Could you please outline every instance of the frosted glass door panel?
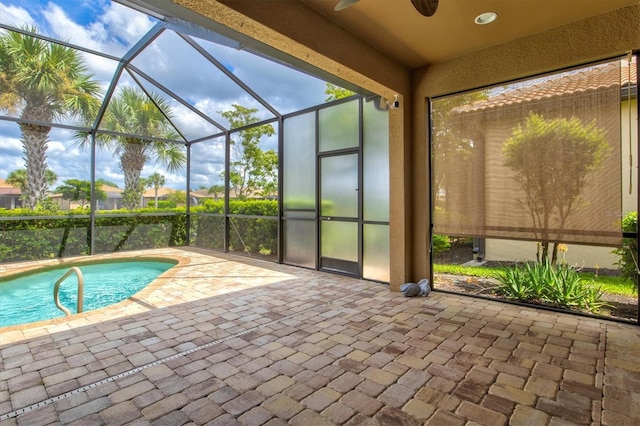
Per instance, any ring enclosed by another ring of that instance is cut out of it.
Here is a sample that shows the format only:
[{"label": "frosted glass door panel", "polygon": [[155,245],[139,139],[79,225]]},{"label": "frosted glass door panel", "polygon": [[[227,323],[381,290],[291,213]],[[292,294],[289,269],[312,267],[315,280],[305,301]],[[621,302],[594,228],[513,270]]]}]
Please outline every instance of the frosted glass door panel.
[{"label": "frosted glass door panel", "polygon": [[349,154],[347,155],[333,156],[321,158],[321,216],[328,217],[344,217],[353,218],[358,216],[358,154]]},{"label": "frosted glass door panel", "polygon": [[286,119],[284,123],[283,199],[284,209],[315,209],[315,176],[316,172],[315,167],[316,162],[315,149],[315,113],[310,113]]},{"label": "frosted glass door panel", "polygon": [[364,124],[363,163],[364,182],[363,205],[364,220],[385,222],[389,221],[389,137],[388,112],[379,110],[374,107],[373,102],[365,102],[363,116]]},{"label": "frosted glass door panel", "polygon": [[289,264],[312,268],[315,268],[316,248],[315,226],[315,221],[286,220],[284,223],[284,262]]},{"label": "frosted glass door panel", "polygon": [[358,224],[355,222],[335,222],[326,220],[321,222],[321,256],[324,257],[345,260],[354,262],[358,262]]},{"label": "frosted glass door panel", "polygon": [[359,101],[354,101],[326,108],[319,111],[320,128],[319,131],[319,151],[323,152],[341,149],[357,147],[359,144]]},{"label": "frosted glass door panel", "polygon": [[389,225],[379,225],[365,224],[363,230],[364,234],[363,239],[364,246],[363,251],[363,278],[386,282],[390,282],[389,247]]}]

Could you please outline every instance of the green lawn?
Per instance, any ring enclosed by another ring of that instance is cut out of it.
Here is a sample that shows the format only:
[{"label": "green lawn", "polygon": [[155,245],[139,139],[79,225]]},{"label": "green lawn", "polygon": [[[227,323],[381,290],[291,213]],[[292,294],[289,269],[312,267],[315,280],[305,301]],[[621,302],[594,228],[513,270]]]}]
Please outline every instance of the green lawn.
[{"label": "green lawn", "polygon": [[[603,290],[608,293],[629,296],[636,296],[637,293],[634,284],[616,276],[605,276],[599,275],[596,277],[594,273],[582,272],[583,279],[588,281],[593,280],[596,285],[601,285]],[[460,275],[481,277],[494,278],[502,268],[498,267],[489,267],[483,266],[471,267],[467,267],[459,265],[447,264],[434,264],[434,273]]]}]

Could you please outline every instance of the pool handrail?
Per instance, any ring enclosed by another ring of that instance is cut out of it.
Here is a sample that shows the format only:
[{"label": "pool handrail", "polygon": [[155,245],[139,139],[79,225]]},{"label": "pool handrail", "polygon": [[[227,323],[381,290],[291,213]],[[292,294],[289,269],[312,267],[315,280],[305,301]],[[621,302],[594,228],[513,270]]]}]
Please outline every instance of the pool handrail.
[{"label": "pool handrail", "polygon": [[81,313],[83,310],[83,290],[84,286],[82,273],[80,269],[74,266],[69,269],[62,277],[57,280],[54,286],[54,301],[57,308],[64,312],[67,316],[72,315],[70,311],[60,303],[59,298],[59,288],[61,283],[69,276],[73,273],[75,273],[77,277],[78,285],[77,312],[77,313]]}]

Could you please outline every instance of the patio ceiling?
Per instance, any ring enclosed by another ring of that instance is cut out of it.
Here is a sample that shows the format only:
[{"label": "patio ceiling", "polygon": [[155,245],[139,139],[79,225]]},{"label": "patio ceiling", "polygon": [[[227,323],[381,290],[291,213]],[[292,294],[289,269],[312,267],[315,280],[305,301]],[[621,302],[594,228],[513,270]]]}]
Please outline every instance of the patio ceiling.
[{"label": "patio ceiling", "polygon": [[[430,18],[418,13],[410,0],[360,0],[340,11],[334,10],[339,0],[210,0],[196,4],[186,0],[117,0],[153,11],[161,16],[173,16],[211,28],[237,39],[243,44],[295,65],[314,75],[365,95],[373,93],[392,98],[396,93],[407,94],[408,72],[467,58],[473,54],[567,26],[594,18],[627,8],[632,15],[639,0],[517,0],[440,0],[436,13]],[[593,25],[588,31],[622,41],[625,23],[604,28]],[[489,25],[475,25],[474,20],[479,14],[490,11],[498,14],[497,20]],[[529,57],[532,62],[543,53],[517,51],[513,62]],[[609,52],[622,53],[629,47],[611,45]],[[558,40],[558,46],[562,48],[564,40]]]},{"label": "patio ceiling", "polygon": [[[306,4],[329,18],[407,68],[414,69],[431,64],[442,62],[496,45],[595,16],[638,3],[638,0],[467,0],[440,0],[436,13],[431,17],[422,16],[414,9],[411,0],[360,0],[353,5],[340,11],[333,10],[339,0],[301,0]],[[495,12],[499,16],[494,23],[482,26],[474,24],[474,18],[483,12]],[[244,3],[251,3],[244,0],[221,0],[235,8]]]}]

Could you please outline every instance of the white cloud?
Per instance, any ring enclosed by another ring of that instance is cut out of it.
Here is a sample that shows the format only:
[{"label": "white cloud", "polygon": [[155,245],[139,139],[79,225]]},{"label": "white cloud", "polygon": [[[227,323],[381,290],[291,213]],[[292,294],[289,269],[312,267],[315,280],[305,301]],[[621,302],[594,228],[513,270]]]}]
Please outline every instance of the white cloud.
[{"label": "white cloud", "polygon": [[108,29],[112,37],[116,37],[124,41],[129,45],[136,43],[154,24],[152,20],[147,16],[117,3],[111,2],[102,15],[101,20]]},{"label": "white cloud", "polygon": [[95,16],[96,20],[85,26],[73,21],[60,5],[50,2],[43,13],[47,23],[57,37],[61,39],[86,48],[119,56],[123,54],[146,33],[153,23],[148,17],[138,12],[115,3],[109,3],[101,13]]},{"label": "white cloud", "polygon": [[23,8],[17,6],[7,5],[0,3],[0,22],[13,26],[17,27],[30,26],[28,27],[35,26],[35,20],[31,16],[28,11]]},{"label": "white cloud", "polygon": [[100,50],[101,42],[101,36],[72,21],[62,8],[53,3],[49,3],[47,8],[43,12],[45,18],[54,35],[58,38],[65,41],[94,50]]},{"label": "white cloud", "polygon": [[[109,165],[104,165],[96,169],[96,179],[104,179],[111,182],[116,183],[119,187],[124,188],[124,181],[122,173],[119,169],[115,170]],[[115,164],[111,161],[110,162],[111,164]]]},{"label": "white cloud", "polygon": [[24,162],[22,156],[22,145],[19,139],[11,137],[7,137],[0,134],[0,158],[3,158],[0,162],[0,178],[5,179],[12,171],[25,168]]},{"label": "white cloud", "polygon": [[106,91],[116,70],[118,63],[110,59],[87,53],[81,51],[80,55],[84,58],[85,63],[89,69],[91,74],[93,74],[93,79],[100,82],[103,93]]},{"label": "white cloud", "polygon": [[5,155],[21,155],[22,151],[22,144],[19,138],[12,137],[8,137],[0,134],[0,151]]}]

